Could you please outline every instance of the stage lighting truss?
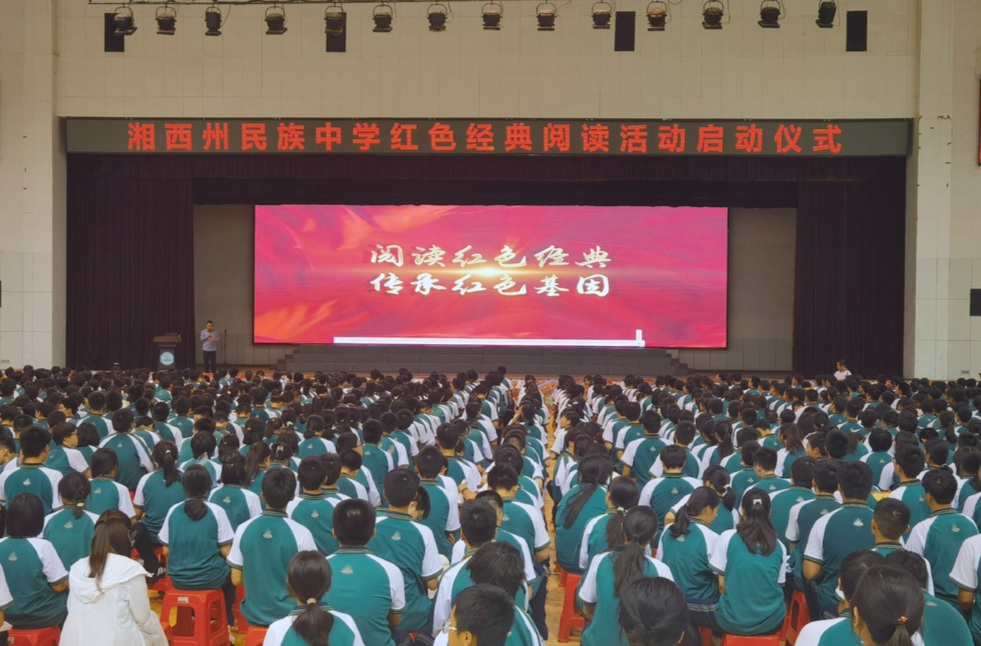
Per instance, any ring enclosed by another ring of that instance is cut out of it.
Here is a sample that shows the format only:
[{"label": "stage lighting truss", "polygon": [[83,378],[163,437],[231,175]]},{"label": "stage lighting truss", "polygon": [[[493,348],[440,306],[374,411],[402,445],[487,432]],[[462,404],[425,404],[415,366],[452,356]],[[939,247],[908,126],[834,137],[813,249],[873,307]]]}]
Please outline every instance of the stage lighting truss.
[{"label": "stage lighting truss", "polygon": [[601,0],[600,2],[596,2],[592,7],[591,13],[592,17],[592,27],[595,29],[609,29],[611,24],[612,14],[613,9],[611,3]]},{"label": "stage lighting truss", "polygon": [[783,14],[783,6],[781,0],[763,0],[760,7],[760,19],[758,22],[759,26],[765,28],[780,28],[779,21]]},{"label": "stage lighting truss", "polygon": [[157,34],[164,35],[175,35],[176,31],[177,10],[168,4],[157,9],[155,13],[155,20],[157,24]]},{"label": "stage lighting truss", "polygon": [[655,0],[650,2],[647,8],[648,31],[665,31],[665,26],[669,19],[668,4],[662,0]]},{"label": "stage lighting truss", "polygon": [[555,31],[556,7],[552,2],[543,2],[537,5],[536,11],[537,27],[538,31]]},{"label": "stage lighting truss", "polygon": [[817,26],[821,28],[833,28],[837,12],[837,5],[835,0],[822,0],[819,2],[818,15],[816,22]]},{"label": "stage lighting truss", "polygon": [[446,6],[440,3],[432,3],[427,10],[427,17],[429,25],[429,30],[435,32],[440,32],[445,31],[447,19],[447,10]]},{"label": "stage lighting truss", "polygon": [[221,36],[221,28],[224,22],[221,10],[219,8],[216,4],[212,4],[205,11],[206,36]]},{"label": "stage lighting truss", "polygon": [[280,5],[274,4],[266,10],[264,20],[267,26],[266,35],[283,35],[287,30],[285,9]]},{"label": "stage lighting truss", "polygon": [[721,0],[707,0],[703,6],[703,20],[702,25],[705,30],[721,30],[723,18],[725,14],[725,6]]},{"label": "stage lighting truss", "polygon": [[134,15],[131,8],[127,6],[119,6],[114,13],[114,33],[118,36],[128,36],[133,34],[138,29],[135,25]]},{"label": "stage lighting truss", "polygon": [[483,5],[482,12],[482,24],[484,30],[500,30],[503,13],[503,5],[497,2],[490,2]]},{"label": "stage lighting truss", "polygon": [[340,35],[344,32],[345,22],[345,13],[342,7],[337,4],[333,4],[325,9],[324,15],[325,29],[326,34]]}]

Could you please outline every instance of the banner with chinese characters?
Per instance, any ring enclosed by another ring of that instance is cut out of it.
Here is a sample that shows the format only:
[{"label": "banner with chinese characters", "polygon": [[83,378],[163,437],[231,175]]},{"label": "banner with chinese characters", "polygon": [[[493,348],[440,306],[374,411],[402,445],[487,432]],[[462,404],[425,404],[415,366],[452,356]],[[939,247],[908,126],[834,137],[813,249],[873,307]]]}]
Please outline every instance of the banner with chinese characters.
[{"label": "banner with chinese characters", "polygon": [[401,205],[397,206],[281,205],[255,207],[255,342],[262,343],[305,344],[351,344],[515,345],[611,347],[724,347],[726,342],[727,210],[723,208],[661,207]]},{"label": "banner with chinese characters", "polygon": [[776,156],[904,156],[908,153],[910,124],[909,120],[750,120],[672,121],[533,119],[127,119],[69,118],[67,122],[68,152],[73,153],[327,154],[332,153],[369,154],[492,154],[709,156],[714,155]]}]

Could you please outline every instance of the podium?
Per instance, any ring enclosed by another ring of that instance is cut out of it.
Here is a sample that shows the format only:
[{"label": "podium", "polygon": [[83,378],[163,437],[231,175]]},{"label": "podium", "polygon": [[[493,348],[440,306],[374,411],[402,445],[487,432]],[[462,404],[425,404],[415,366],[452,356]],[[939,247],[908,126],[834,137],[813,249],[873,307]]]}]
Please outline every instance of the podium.
[{"label": "podium", "polygon": [[183,339],[178,335],[162,335],[157,336],[152,339],[157,365],[156,370],[170,370],[179,368],[177,357],[177,350]]}]

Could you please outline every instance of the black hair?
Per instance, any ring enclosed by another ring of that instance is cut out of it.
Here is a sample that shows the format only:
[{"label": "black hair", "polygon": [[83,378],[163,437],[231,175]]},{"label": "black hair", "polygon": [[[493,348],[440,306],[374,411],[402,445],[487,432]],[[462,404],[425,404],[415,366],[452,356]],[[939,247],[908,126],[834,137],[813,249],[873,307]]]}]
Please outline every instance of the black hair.
[{"label": "black hair", "polygon": [[895,462],[902,470],[906,478],[910,479],[915,478],[924,470],[925,462],[923,451],[917,447],[911,446],[897,446],[895,456]]},{"label": "black hair", "polygon": [[89,480],[85,476],[78,472],[72,471],[63,477],[58,486],[58,492],[59,496],[63,501],[67,501],[74,504],[73,515],[75,519],[81,518],[84,512],[84,504],[91,492],[91,485]]},{"label": "black hair", "polygon": [[310,455],[301,460],[297,472],[297,478],[302,488],[306,490],[315,490],[319,491],[322,487],[326,476],[324,463],[319,456]]},{"label": "black hair", "polygon": [[271,455],[271,451],[268,445],[261,441],[252,444],[245,458],[245,469],[247,480],[246,484],[250,485],[255,481],[262,469],[263,464]]},{"label": "black hair", "polygon": [[941,469],[931,469],[923,476],[922,485],[925,493],[930,494],[939,505],[948,505],[953,501],[958,489],[958,482],[954,475],[948,471]]},{"label": "black hair", "polygon": [[375,525],[375,511],[371,504],[367,501],[359,499],[348,499],[340,502],[334,508],[332,519],[334,532],[341,546],[366,546],[374,533]]},{"label": "black hair", "polygon": [[620,548],[623,544],[623,519],[626,512],[637,505],[640,499],[640,490],[636,483],[628,477],[618,476],[611,481],[608,491],[608,496],[611,502],[617,509],[607,523],[605,536],[608,549],[613,550]]},{"label": "black hair", "polygon": [[277,468],[267,472],[262,482],[262,493],[268,507],[274,510],[283,510],[294,497],[296,485],[296,479],[291,469]]},{"label": "black hair", "polygon": [[851,500],[866,500],[871,493],[873,482],[873,471],[868,464],[858,461],[843,461],[838,464],[837,473],[838,484],[842,491],[843,498]]},{"label": "black hair", "polygon": [[362,426],[362,436],[365,444],[378,444],[382,439],[384,432],[384,428],[380,420],[370,419]]},{"label": "black hair", "polygon": [[864,623],[874,643],[878,646],[912,646],[912,636],[921,628],[925,606],[925,598],[916,579],[906,571],[885,565],[870,568],[859,582],[855,593],[850,601],[854,617],[852,621]]},{"label": "black hair", "polygon": [[473,499],[465,502],[460,508],[459,516],[462,534],[468,544],[473,547],[478,547],[493,540],[497,530],[497,511],[491,503],[484,499]]},{"label": "black hair", "polygon": [[805,456],[795,460],[791,466],[791,477],[794,485],[809,488],[813,488],[814,469],[816,461],[812,458]]},{"label": "black hair", "polygon": [[870,568],[881,564],[885,561],[882,555],[872,550],[865,549],[852,552],[843,559],[839,569],[841,590],[847,600],[851,599],[860,580]]},{"label": "black hair", "polygon": [[335,453],[323,453],[320,457],[324,470],[324,485],[329,486],[335,485],[339,479],[342,471],[343,464],[340,456]]},{"label": "black hair", "polygon": [[887,451],[891,448],[893,441],[892,433],[884,429],[875,429],[870,434],[868,439],[871,449],[876,452],[883,452]]},{"label": "black hair", "polygon": [[209,471],[201,465],[192,465],[186,469],[181,479],[181,483],[186,496],[184,511],[187,517],[192,521],[196,521],[205,517],[207,510],[205,500],[212,487],[213,482]]},{"label": "black hair", "polygon": [[479,646],[504,646],[515,620],[514,602],[501,587],[488,584],[477,584],[464,589],[456,597],[453,614],[456,619],[456,630],[470,632]]},{"label": "black hair", "polygon": [[222,465],[221,476],[221,482],[225,485],[232,485],[245,486],[248,480],[245,467],[245,459],[239,452],[231,452],[222,457],[221,461]]},{"label": "black hair", "polygon": [[742,464],[750,467],[754,465],[755,455],[762,447],[757,441],[748,441],[740,448],[740,459]]},{"label": "black hair", "polygon": [[689,629],[689,609],[684,595],[676,584],[665,578],[641,577],[622,589],[619,598],[618,621],[630,646],[673,646],[679,644]]},{"label": "black hair", "polygon": [[32,425],[20,434],[20,450],[24,457],[29,459],[41,456],[44,450],[48,448],[51,442],[51,435],[48,430],[36,425]]},{"label": "black hair", "polygon": [[32,493],[26,492],[14,496],[6,505],[6,535],[13,538],[32,538],[37,537],[42,533],[44,524],[44,507],[40,498]]},{"label": "black hair", "polygon": [[708,482],[720,497],[723,506],[730,511],[734,509],[736,501],[736,495],[730,484],[731,480],[731,476],[724,466],[720,465],[713,465],[706,469],[702,477],[703,482]]},{"label": "black hair", "polygon": [[837,491],[838,483],[837,470],[838,472],[838,461],[828,458],[822,458],[814,461],[813,474],[813,484],[817,489],[818,492],[832,494]]},{"label": "black hair", "polygon": [[431,480],[436,478],[440,473],[444,467],[446,460],[439,449],[434,446],[426,446],[419,451],[415,458],[415,463],[419,473],[423,479]]},{"label": "black hair", "polygon": [[750,553],[758,553],[768,557],[777,546],[777,534],[770,520],[771,503],[769,495],[761,489],[753,489],[746,490],[742,500],[742,519],[735,529]]},{"label": "black hair", "polygon": [[925,559],[917,553],[903,549],[891,552],[885,556],[885,563],[906,571],[916,580],[920,587],[926,589],[929,585],[929,580],[930,574]]},{"label": "black hair", "polygon": [[481,546],[470,559],[465,567],[469,570],[471,581],[475,584],[485,583],[501,587],[512,599],[516,596],[525,578],[523,558],[519,549],[508,543],[501,541],[494,541]]},{"label": "black hair", "polygon": [[488,487],[494,490],[511,490],[518,485],[518,474],[512,467],[505,465],[496,465],[487,472],[487,481]]},{"label": "black hair", "polygon": [[642,506],[636,506],[625,512],[623,520],[623,532],[620,545],[616,551],[619,552],[613,557],[614,595],[619,596],[621,589],[644,575],[646,558],[646,547],[656,537],[659,527],[657,515],[650,507]]},{"label": "black hair", "polygon": [[205,455],[209,458],[213,456],[217,447],[217,441],[212,433],[204,432],[199,432],[190,439],[190,443],[193,457],[197,459]]},{"label": "black hair", "polygon": [[111,420],[113,429],[118,433],[124,433],[130,430],[133,426],[135,417],[133,412],[127,408],[123,408],[116,411],[113,415]]},{"label": "black hair", "polygon": [[107,448],[100,448],[93,453],[90,470],[93,478],[100,477],[108,477],[118,466],[118,458],[114,450]]},{"label": "black hair", "polygon": [[571,528],[575,523],[579,515],[591,498],[594,492],[601,486],[605,485],[613,471],[612,461],[607,454],[589,455],[580,461],[578,473],[580,481],[580,485],[577,492],[570,493],[570,499],[563,525],[567,529]]},{"label": "black hair", "polygon": [[700,514],[707,507],[714,509],[718,508],[721,499],[714,489],[703,486],[695,489],[690,495],[686,503],[681,505],[675,515],[674,523],[669,527],[673,539],[690,533],[690,526],[691,518]]},{"label": "black hair", "polygon": [[181,476],[176,464],[176,459],[178,456],[178,452],[174,443],[166,440],[162,440],[155,445],[152,452],[152,457],[154,462],[164,475],[165,486],[169,487],[173,483],[181,481]]},{"label": "black hair", "polygon": [[398,467],[385,474],[383,481],[383,488],[385,497],[393,507],[407,507],[416,500],[420,485],[420,479],[419,475],[407,467]]},{"label": "black hair", "polygon": [[680,446],[674,445],[668,445],[663,448],[659,456],[665,469],[680,469],[685,466],[687,455],[687,451]]},{"label": "black hair", "polygon": [[775,470],[777,463],[777,454],[774,449],[766,447],[760,447],[753,456],[753,465],[757,466],[765,472],[771,472]]},{"label": "black hair", "polygon": [[292,558],[288,566],[287,575],[287,584],[290,591],[299,601],[304,610],[292,623],[293,630],[310,646],[329,646],[329,636],[335,619],[331,613],[320,606],[320,600],[327,594],[332,582],[332,570],[325,556],[318,551],[301,551]]}]

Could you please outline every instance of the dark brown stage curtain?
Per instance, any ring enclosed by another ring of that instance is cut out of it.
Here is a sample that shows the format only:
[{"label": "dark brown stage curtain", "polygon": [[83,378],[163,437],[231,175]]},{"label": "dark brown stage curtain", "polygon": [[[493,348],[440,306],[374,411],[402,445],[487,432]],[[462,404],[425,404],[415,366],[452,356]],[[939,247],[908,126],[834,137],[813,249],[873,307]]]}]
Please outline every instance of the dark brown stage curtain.
[{"label": "dark brown stage curtain", "polygon": [[794,316],[794,370],[805,375],[834,373],[836,359],[846,358],[850,370],[865,377],[902,374],[904,298],[906,171],[905,159],[881,160],[878,171],[866,180],[854,182],[801,181],[798,205]]}]

